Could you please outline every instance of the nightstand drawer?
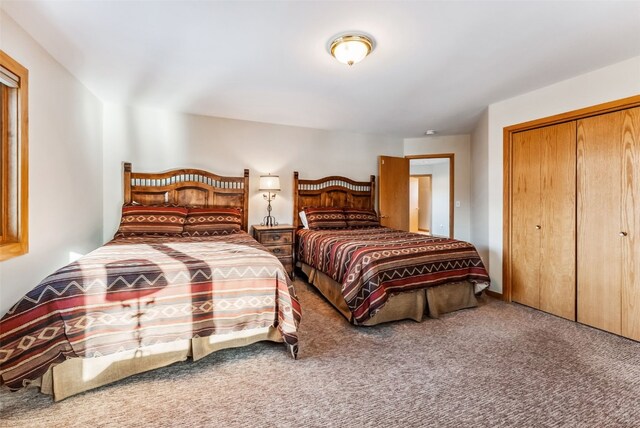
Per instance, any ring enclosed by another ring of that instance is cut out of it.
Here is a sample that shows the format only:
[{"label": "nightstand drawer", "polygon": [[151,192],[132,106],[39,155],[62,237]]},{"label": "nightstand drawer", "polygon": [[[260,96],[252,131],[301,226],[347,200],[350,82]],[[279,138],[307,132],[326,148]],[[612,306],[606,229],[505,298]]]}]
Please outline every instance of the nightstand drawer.
[{"label": "nightstand drawer", "polygon": [[295,228],[291,225],[281,225],[273,226],[253,225],[253,232],[255,239],[259,242],[270,252],[278,258],[285,268],[290,277],[294,278],[294,270],[295,256],[293,253],[294,234]]},{"label": "nightstand drawer", "polygon": [[269,231],[267,232],[261,232],[260,237],[260,242],[265,245],[290,244],[293,242],[293,233],[290,231]]},{"label": "nightstand drawer", "polygon": [[285,258],[279,259],[280,261],[283,265],[288,274],[291,276],[291,275],[293,271],[293,262],[291,257],[289,257]]},{"label": "nightstand drawer", "polygon": [[267,246],[266,245],[267,251],[268,250],[278,257],[282,257],[291,256],[292,254],[292,246],[290,245],[280,245],[276,246],[271,245]]}]

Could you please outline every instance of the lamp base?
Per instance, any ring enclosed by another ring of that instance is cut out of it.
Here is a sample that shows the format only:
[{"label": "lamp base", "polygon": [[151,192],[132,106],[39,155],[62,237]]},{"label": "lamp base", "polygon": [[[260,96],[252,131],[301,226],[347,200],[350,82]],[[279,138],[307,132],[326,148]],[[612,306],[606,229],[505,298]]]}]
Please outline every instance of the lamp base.
[{"label": "lamp base", "polygon": [[268,226],[268,227],[272,226],[276,226],[279,224],[278,223],[273,216],[269,215],[263,218],[263,220],[260,225],[263,226]]}]

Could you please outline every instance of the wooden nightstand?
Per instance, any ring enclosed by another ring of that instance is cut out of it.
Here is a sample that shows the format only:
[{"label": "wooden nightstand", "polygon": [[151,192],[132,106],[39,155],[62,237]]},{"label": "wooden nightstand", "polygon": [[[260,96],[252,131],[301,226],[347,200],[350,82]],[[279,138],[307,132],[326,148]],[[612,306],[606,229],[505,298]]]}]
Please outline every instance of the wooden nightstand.
[{"label": "wooden nightstand", "polygon": [[253,225],[253,232],[254,238],[264,246],[271,252],[276,255],[283,265],[290,277],[293,278],[294,272],[294,233],[295,227],[292,225],[267,226]]}]

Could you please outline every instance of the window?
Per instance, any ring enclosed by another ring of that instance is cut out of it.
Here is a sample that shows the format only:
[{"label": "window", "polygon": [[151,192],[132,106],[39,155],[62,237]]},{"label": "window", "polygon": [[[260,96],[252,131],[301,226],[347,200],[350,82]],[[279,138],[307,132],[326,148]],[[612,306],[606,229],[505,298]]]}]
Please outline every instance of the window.
[{"label": "window", "polygon": [[0,203],[0,261],[28,253],[28,103],[28,70],[7,55],[4,51],[0,50]]}]

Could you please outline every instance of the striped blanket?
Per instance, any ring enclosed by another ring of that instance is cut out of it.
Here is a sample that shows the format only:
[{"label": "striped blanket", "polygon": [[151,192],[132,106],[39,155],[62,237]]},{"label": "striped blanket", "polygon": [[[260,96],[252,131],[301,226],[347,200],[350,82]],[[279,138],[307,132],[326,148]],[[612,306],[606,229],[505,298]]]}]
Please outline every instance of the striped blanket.
[{"label": "striped blanket", "polygon": [[473,244],[448,238],[438,238],[381,227],[368,229],[324,230],[313,230],[301,229],[297,232],[298,252],[298,260],[323,272],[342,285],[342,294],[353,316],[353,323],[359,324],[371,318],[385,303],[391,294],[427,287],[466,280],[479,283],[489,283],[489,276]]},{"label": "striped blanket", "polygon": [[178,238],[122,238],[114,240],[61,269],[45,279],[10,309],[0,320],[0,383],[14,390],[25,386],[45,373],[51,366],[73,357],[91,358],[156,344],[276,325],[293,357],[297,354],[297,328],[300,318],[300,307],[289,279],[279,260],[247,234],[243,232],[226,236]]}]

